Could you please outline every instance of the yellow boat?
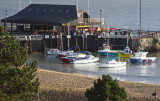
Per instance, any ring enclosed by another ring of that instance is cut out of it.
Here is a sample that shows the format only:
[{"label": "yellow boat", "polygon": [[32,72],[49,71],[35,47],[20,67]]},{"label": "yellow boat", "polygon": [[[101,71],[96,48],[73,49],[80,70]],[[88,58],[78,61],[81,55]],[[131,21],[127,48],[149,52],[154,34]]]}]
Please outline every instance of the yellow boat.
[{"label": "yellow boat", "polygon": [[133,56],[132,53],[132,52],[129,47],[126,47],[123,52],[118,52],[118,57],[123,57],[128,58]]}]

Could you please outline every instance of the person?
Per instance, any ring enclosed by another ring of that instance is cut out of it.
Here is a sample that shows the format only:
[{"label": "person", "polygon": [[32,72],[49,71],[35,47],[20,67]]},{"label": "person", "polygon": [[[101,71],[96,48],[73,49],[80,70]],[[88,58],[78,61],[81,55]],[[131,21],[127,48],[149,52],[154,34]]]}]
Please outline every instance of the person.
[{"label": "person", "polygon": [[76,32],[74,32],[74,36],[76,36]]}]

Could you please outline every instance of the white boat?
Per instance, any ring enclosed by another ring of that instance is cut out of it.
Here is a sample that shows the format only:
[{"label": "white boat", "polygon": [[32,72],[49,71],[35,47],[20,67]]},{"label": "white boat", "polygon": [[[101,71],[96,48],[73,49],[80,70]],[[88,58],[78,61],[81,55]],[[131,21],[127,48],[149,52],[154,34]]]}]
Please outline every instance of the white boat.
[{"label": "white boat", "polygon": [[53,55],[53,54],[57,55],[60,51],[57,49],[49,49],[47,52],[48,55]]},{"label": "white boat", "polygon": [[62,51],[57,54],[59,58],[60,57],[65,57],[70,55],[77,54],[73,51]]},{"label": "white boat", "polygon": [[110,60],[106,61],[108,62],[103,63],[99,63],[98,66],[99,67],[108,68],[121,67],[127,66],[125,65],[128,63],[124,62],[118,62],[114,59]]},{"label": "white boat", "polygon": [[84,58],[77,59],[73,59],[70,63],[76,64],[80,64],[93,63],[98,61],[99,59],[99,57],[95,57],[92,55],[86,55],[86,57]]},{"label": "white boat", "polygon": [[77,54],[72,54],[68,56],[64,57],[61,57],[61,60],[64,62],[70,62],[71,59],[76,58],[85,58],[86,56],[86,54],[80,53],[75,53]]},{"label": "white boat", "polygon": [[156,62],[157,61],[157,57],[147,57],[145,56],[149,53],[147,52],[136,52],[134,57],[130,57],[130,62],[133,63],[149,63]]}]

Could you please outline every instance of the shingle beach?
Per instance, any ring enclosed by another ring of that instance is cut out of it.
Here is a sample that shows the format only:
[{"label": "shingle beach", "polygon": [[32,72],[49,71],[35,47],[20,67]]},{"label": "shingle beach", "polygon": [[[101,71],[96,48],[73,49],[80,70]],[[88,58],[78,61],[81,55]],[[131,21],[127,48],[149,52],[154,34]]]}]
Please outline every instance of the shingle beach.
[{"label": "shingle beach", "polygon": [[[39,101],[87,101],[87,99],[84,94],[86,89],[91,87],[92,85],[93,87],[93,81],[97,79],[98,78],[94,78],[85,76],[81,76],[73,74],[70,74],[52,71],[41,69],[39,69],[38,68],[36,76],[40,79],[39,96]],[[156,101],[160,100],[160,85],[152,84],[136,83],[132,82],[120,81],[119,83],[120,87],[124,87],[126,89],[128,98],[128,101],[155,101],[155,96],[152,96],[156,89],[158,100]],[[37,98],[34,99],[36,99],[38,98],[38,96],[36,96]]]}]

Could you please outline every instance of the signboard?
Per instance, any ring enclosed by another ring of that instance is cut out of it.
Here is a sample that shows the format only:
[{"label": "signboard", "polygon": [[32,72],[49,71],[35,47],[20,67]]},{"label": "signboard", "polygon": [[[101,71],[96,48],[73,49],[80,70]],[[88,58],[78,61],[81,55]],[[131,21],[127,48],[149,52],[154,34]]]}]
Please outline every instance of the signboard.
[{"label": "signboard", "polygon": [[48,39],[49,37],[49,35],[45,35],[45,39]]},{"label": "signboard", "polygon": [[67,38],[71,38],[71,35],[67,35]]},{"label": "signboard", "polygon": [[101,36],[98,36],[98,38],[101,38]]},{"label": "signboard", "polygon": [[56,36],[52,36],[53,40],[55,37]]}]

